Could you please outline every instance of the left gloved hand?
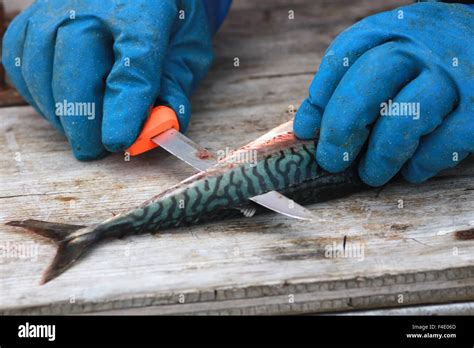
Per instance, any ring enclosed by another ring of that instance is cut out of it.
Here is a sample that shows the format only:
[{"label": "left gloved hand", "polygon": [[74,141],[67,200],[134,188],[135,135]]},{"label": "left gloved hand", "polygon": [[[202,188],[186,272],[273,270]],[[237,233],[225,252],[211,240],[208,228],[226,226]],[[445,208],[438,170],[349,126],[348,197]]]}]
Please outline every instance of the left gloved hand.
[{"label": "left gloved hand", "polygon": [[3,63],[9,77],[22,96],[42,115],[66,135],[76,158],[80,160],[90,160],[103,157],[108,151],[113,152],[125,150],[135,141],[148,114],[148,110],[155,102],[173,108],[178,117],[181,131],[185,132],[190,116],[189,95],[208,70],[213,57],[211,37],[203,0],[36,0],[31,6],[16,17],[7,30],[3,42]]},{"label": "left gloved hand", "polygon": [[401,169],[404,177],[411,182],[421,182],[433,176],[443,169],[455,166],[474,150],[474,44],[474,7],[460,4],[428,3],[418,3],[366,18],[340,34],[328,49],[309,90],[309,96],[300,107],[295,118],[294,129],[296,136],[305,139],[313,138],[320,127],[320,136],[316,155],[318,163],[329,172],[339,172],[348,167],[358,155],[369,137],[367,150],[361,157],[359,172],[362,180],[372,186],[383,185]]}]

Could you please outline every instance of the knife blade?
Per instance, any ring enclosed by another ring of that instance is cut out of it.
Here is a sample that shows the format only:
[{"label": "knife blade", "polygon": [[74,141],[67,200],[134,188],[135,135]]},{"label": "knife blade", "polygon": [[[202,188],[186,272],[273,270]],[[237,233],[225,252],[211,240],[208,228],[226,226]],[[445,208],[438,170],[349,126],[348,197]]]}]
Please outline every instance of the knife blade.
[{"label": "knife blade", "polygon": [[[134,156],[160,146],[173,155],[196,169],[200,171],[204,171],[217,164],[217,157],[208,150],[194,142],[179,132],[179,123],[175,113],[171,108],[164,106],[158,106],[152,110],[144,126],[142,131],[136,141],[127,151],[129,153]],[[313,220],[314,216],[312,212],[276,191],[269,191],[267,193],[249,198],[254,202],[276,212],[289,217],[302,220]],[[251,216],[252,214],[245,215]]]},{"label": "knife blade", "polygon": [[307,220],[309,221],[315,218],[312,212],[300,205],[293,201],[287,197],[276,191],[269,191],[269,192],[249,198],[254,202],[269,209],[289,217],[302,220]]},{"label": "knife blade", "polygon": [[170,129],[156,136],[151,139],[154,143],[160,146],[173,155],[200,171],[204,171],[213,166],[217,163],[217,158],[210,151],[199,145],[181,133],[174,129]]}]

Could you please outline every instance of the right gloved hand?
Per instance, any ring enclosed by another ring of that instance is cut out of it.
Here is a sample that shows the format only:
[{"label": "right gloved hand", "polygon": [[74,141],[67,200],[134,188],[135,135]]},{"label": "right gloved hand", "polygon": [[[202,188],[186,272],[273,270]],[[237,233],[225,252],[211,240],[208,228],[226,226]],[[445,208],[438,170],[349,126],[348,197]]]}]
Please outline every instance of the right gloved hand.
[{"label": "right gloved hand", "polygon": [[400,171],[406,180],[417,184],[432,177],[442,170],[456,166],[474,150],[474,48],[472,44],[474,16],[474,5],[469,5],[426,2],[414,4],[371,16],[350,27],[337,37],[327,51],[309,90],[309,97],[304,101],[295,117],[294,127],[295,135],[306,140],[312,138],[320,131],[316,154],[317,163],[328,172],[339,172],[346,169],[360,154],[359,173],[361,178],[367,185],[380,186],[386,183]]},{"label": "right gloved hand", "polygon": [[126,149],[135,141],[147,116],[148,110],[155,102],[172,107],[178,116],[181,132],[186,129],[190,115],[189,94],[206,73],[212,60],[211,35],[202,1],[188,0],[37,0],[34,4],[16,17],[7,30],[3,42],[3,63],[9,77],[22,96],[41,114],[67,136],[75,156],[80,160],[89,160],[102,157],[109,151],[113,152]]}]

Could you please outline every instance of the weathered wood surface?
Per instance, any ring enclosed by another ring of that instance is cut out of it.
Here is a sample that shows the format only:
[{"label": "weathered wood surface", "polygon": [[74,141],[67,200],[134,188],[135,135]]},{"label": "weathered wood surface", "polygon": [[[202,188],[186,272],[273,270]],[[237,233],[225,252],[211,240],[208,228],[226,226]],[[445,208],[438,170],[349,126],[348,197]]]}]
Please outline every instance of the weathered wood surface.
[{"label": "weathered wood surface", "polygon": [[[411,185],[401,182],[392,183],[383,190],[360,193],[351,197],[309,207],[321,220],[313,222],[294,221],[274,214],[180,229],[156,236],[142,236],[113,241],[98,247],[71,269],[52,282],[39,287],[41,274],[55,253],[55,247],[2,224],[10,220],[28,218],[79,224],[95,223],[136,205],[191,174],[193,170],[160,150],[126,161],[118,154],[97,162],[79,163],[70,155],[66,141],[28,107],[1,109],[0,140],[0,245],[4,251],[11,245],[37,250],[35,257],[23,259],[8,257],[0,258],[0,313],[129,313],[133,314],[224,313],[234,314],[325,312],[474,300],[474,239],[457,240],[454,231],[472,229],[474,225],[474,158],[422,185]],[[339,31],[367,14],[398,6],[400,1],[291,1],[291,6],[282,1],[236,1],[232,12],[216,40],[216,64],[193,101],[194,115],[187,135],[213,150],[238,147],[292,116],[287,113],[289,105],[299,106],[326,46]],[[364,246],[364,258],[326,258],[325,246],[341,243],[346,235],[346,242]],[[289,21],[287,17],[289,9],[295,10],[295,20]],[[233,57],[240,57],[240,68],[233,67]]]},{"label": "weathered wood surface", "polygon": [[416,306],[397,308],[383,309],[367,310],[346,312],[335,314],[336,315],[348,315],[352,316],[357,315],[365,316],[372,315],[380,316],[389,315],[404,315],[417,316],[422,315],[426,316],[429,315],[461,315],[470,316],[474,315],[474,302],[462,302],[460,303],[441,304],[431,305],[426,305]]}]

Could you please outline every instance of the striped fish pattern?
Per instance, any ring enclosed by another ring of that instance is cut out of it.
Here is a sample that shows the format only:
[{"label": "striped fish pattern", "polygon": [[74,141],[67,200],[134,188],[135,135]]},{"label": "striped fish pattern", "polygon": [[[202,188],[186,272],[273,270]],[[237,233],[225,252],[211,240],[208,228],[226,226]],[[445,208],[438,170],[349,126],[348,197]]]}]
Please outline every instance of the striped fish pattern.
[{"label": "striped fish pattern", "polygon": [[[304,204],[319,202],[347,195],[360,190],[363,186],[353,166],[342,173],[331,174],[321,169],[315,161],[315,141],[303,141],[296,139],[292,132],[292,120],[278,127],[249,144],[234,152],[209,169],[194,175],[145,202],[136,208],[113,217],[97,225],[87,227],[46,222],[35,220],[11,221],[9,225],[22,227],[55,241],[58,245],[58,251],[55,258],[43,277],[43,283],[53,279],[68,268],[87,251],[100,241],[110,238],[121,238],[131,235],[146,233],[156,233],[165,229],[244,215],[249,216],[264,210],[248,199],[270,191],[277,191],[299,203]],[[241,158],[253,158],[253,161],[242,161]]]}]

